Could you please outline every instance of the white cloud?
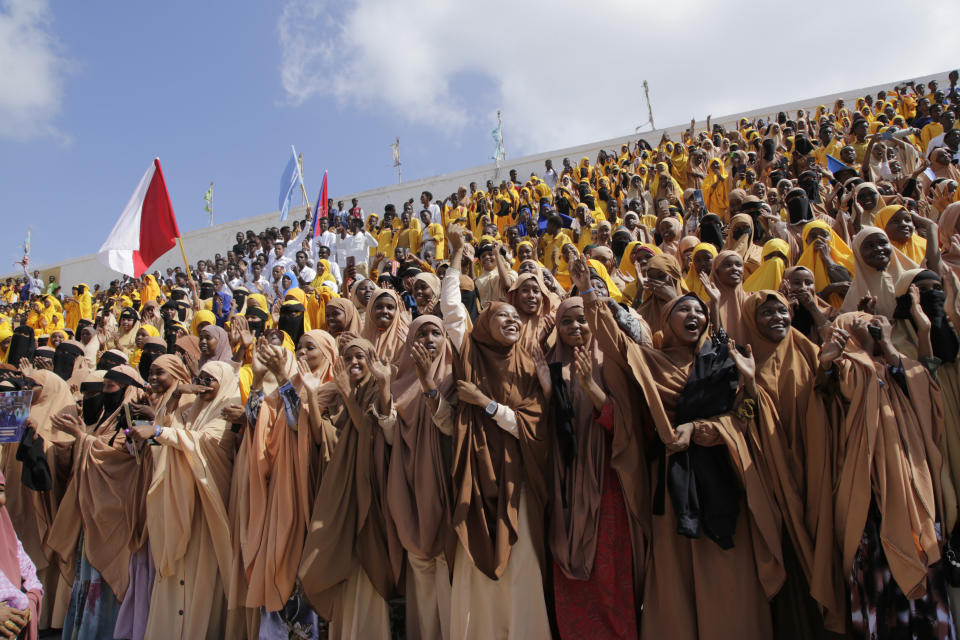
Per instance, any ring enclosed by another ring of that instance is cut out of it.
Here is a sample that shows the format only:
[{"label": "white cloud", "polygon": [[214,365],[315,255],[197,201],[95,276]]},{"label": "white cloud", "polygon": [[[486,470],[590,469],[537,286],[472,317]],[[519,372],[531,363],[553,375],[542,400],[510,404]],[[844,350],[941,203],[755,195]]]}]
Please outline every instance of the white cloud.
[{"label": "white cloud", "polygon": [[[283,61],[282,82],[291,104],[299,105],[317,95],[337,98],[344,106],[364,108],[436,127],[454,136],[463,127],[493,128],[490,103],[503,110],[505,139],[511,155],[583,143],[628,134],[648,119],[641,81],[649,80],[656,124],[665,126],[788,101],[941,71],[956,63],[954,52],[939,39],[904,36],[891,27],[889,16],[901,13],[903,4],[879,0],[866,12],[859,4],[815,0],[796,11],[757,1],[675,0],[655,3],[648,0],[555,0],[550,3],[510,0],[465,3],[458,0],[355,0],[345,3],[328,0],[288,0],[278,24]],[[932,3],[930,24],[956,24],[960,17],[960,3]],[[483,77],[494,95],[472,95],[469,91],[453,94],[451,87],[461,79]]]},{"label": "white cloud", "polygon": [[50,31],[51,16],[46,0],[0,0],[0,136],[20,140],[43,135],[63,136],[53,126],[52,121],[59,111],[62,95],[62,79],[67,63],[58,53],[59,44]]}]

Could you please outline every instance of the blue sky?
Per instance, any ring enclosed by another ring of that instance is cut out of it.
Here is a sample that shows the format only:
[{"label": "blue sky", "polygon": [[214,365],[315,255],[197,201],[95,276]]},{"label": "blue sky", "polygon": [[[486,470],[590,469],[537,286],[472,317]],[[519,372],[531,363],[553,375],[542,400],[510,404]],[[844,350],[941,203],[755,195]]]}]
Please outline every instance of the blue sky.
[{"label": "blue sky", "polygon": [[[801,15],[771,16],[768,4],[738,0],[728,3],[677,0],[651,13],[646,1],[597,0],[589,13],[573,0],[557,0],[545,14],[541,4],[495,0],[482,7],[442,0],[387,0],[252,2],[87,3],[0,0],[0,217],[0,260],[15,261],[28,226],[33,229],[32,263],[41,264],[97,251],[153,156],[160,156],[182,232],[206,225],[202,197],[211,179],[216,183],[215,218],[221,222],[275,210],[279,178],[292,142],[304,156],[307,189],[314,198],[324,169],[329,170],[332,196],[380,186],[396,180],[388,145],[399,135],[406,180],[439,174],[488,162],[496,109],[503,108],[507,158],[629,133],[646,118],[640,81],[650,79],[656,120],[662,126],[874,83],[947,70],[958,54],[931,38],[915,43],[915,55],[890,54],[884,67],[845,69],[826,53],[843,32],[821,24],[815,0]],[[877,5],[868,16],[826,2],[837,25],[863,19],[863,33],[887,24],[889,13]],[[956,25],[960,7],[931,2],[931,20]],[[806,34],[807,56],[793,56],[783,31]],[[756,29],[757,43],[720,38],[731,29]],[[689,36],[691,15],[715,31]],[[864,58],[862,43],[850,42],[849,60]],[[747,82],[749,59],[757,66],[756,78]]]}]

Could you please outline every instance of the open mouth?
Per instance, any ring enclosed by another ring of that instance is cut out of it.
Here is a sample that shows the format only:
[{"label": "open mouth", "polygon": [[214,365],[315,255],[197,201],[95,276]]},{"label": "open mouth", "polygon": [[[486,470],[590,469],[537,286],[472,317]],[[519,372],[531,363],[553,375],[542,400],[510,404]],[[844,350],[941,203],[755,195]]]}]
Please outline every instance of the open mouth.
[{"label": "open mouth", "polygon": [[695,320],[690,320],[684,323],[684,330],[692,332],[697,332],[699,329],[699,323]]},{"label": "open mouth", "polygon": [[509,324],[502,327],[502,332],[506,335],[513,335],[519,333],[519,326],[514,324]]},{"label": "open mouth", "polygon": [[362,367],[358,364],[353,364],[348,367],[348,373],[352,375],[360,375],[362,372]]}]

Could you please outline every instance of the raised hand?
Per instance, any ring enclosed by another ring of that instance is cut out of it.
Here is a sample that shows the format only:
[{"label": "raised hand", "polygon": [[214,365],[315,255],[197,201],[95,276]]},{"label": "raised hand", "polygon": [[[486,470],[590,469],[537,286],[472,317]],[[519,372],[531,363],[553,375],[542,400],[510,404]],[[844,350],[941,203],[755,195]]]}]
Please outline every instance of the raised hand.
[{"label": "raised hand", "polygon": [[51,417],[51,422],[56,430],[66,433],[75,437],[80,437],[84,431],[84,426],[80,418],[76,416],[67,414],[58,414]]},{"label": "raised hand", "polygon": [[263,341],[260,351],[260,357],[268,371],[274,375],[279,382],[284,378],[284,371],[285,359],[282,351],[283,347],[276,346],[271,344],[267,341]]},{"label": "raised hand", "polygon": [[911,300],[911,316],[917,327],[918,334],[930,330],[932,326],[931,322],[923,310],[920,303],[920,294],[919,289],[915,284],[911,284],[909,288],[909,293]]},{"label": "raised hand", "polygon": [[701,272],[698,276],[708,296],[711,300],[711,302],[715,303],[719,302],[721,295],[719,288],[714,284],[706,274]]},{"label": "raised hand", "polygon": [[347,398],[351,397],[352,391],[352,387],[349,374],[345,363],[342,357],[338,357],[334,365],[334,382],[338,391],[343,398]]},{"label": "raised hand", "polygon": [[574,372],[577,376],[581,384],[585,387],[592,381],[592,375],[593,365],[592,360],[584,347],[576,347],[574,351],[574,359],[573,366]]},{"label": "raised hand", "polygon": [[367,354],[367,361],[371,374],[380,382],[381,386],[389,385],[392,373],[391,365],[382,358],[372,349],[368,349]]},{"label": "raised hand", "polygon": [[591,288],[588,267],[586,260],[582,255],[569,263],[569,271],[571,280],[579,292],[585,291]]},{"label": "raised hand", "polygon": [[858,302],[858,311],[864,312],[873,315],[875,311],[877,300],[877,296],[865,295]]},{"label": "raised hand", "polygon": [[824,369],[829,369],[838,358],[843,355],[843,351],[847,348],[847,342],[850,338],[850,334],[842,329],[838,329],[834,327],[828,327],[830,334],[824,339],[823,344],[820,348],[820,367]]},{"label": "raised hand", "polygon": [[742,353],[737,349],[735,340],[729,339],[729,353],[737,368],[742,380],[748,386],[755,380],[756,370],[756,364],[752,354],[752,346],[749,344],[745,345],[745,353]]},{"label": "raised hand", "polygon": [[541,348],[537,345],[529,352],[536,366],[537,377],[544,392],[545,396],[549,397],[552,392],[552,381],[549,366],[543,353]]},{"label": "raised hand", "polygon": [[301,380],[306,388],[312,392],[316,392],[317,390],[323,382],[319,375],[318,375],[311,370],[305,359],[297,359],[297,369]]},{"label": "raised hand", "polygon": [[411,356],[417,369],[418,377],[422,380],[426,379],[429,375],[430,370],[435,358],[430,351],[418,343],[413,343],[411,350]]}]

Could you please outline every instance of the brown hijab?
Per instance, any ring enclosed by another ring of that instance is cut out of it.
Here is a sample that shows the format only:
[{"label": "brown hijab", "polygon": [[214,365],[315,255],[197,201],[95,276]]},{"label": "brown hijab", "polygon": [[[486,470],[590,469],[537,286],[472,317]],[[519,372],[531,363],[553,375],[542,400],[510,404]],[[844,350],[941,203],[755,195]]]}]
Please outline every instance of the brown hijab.
[{"label": "brown hijab", "polygon": [[770,341],[759,331],[756,311],[769,300],[777,300],[789,310],[791,305],[780,292],[762,290],[748,295],[744,303],[742,316],[747,340],[751,344],[757,368],[756,381],[759,389],[758,432],[760,439],[757,454],[768,484],[777,501],[788,533],[813,597],[826,612],[824,617],[829,628],[842,632],[845,618],[843,575],[836,561],[833,519],[833,488],[832,445],[829,426],[830,417],[821,394],[816,391],[819,348],[792,327],[780,342]]},{"label": "brown hijab", "polygon": [[738,251],[723,250],[714,258],[710,279],[720,292],[720,299],[718,306],[720,323],[727,334],[737,342],[742,344],[746,342],[745,332],[741,318],[741,310],[743,302],[747,296],[742,287],[742,280],[734,287],[730,287],[721,282],[718,272],[723,264],[728,260],[735,257],[740,258]]},{"label": "brown hijab", "polygon": [[[575,457],[568,466],[562,458],[559,435],[553,440],[552,506],[548,537],[553,559],[564,573],[572,579],[587,580],[592,573],[598,535],[599,515],[606,461],[608,457],[606,432],[594,420],[595,408],[592,400],[579,381],[573,367],[575,349],[565,344],[559,334],[559,325],[568,311],[584,313],[584,303],[582,297],[571,297],[562,302],[557,311],[557,324],[552,333],[551,339],[553,346],[546,356],[547,362],[560,365],[564,384],[569,395],[573,411],[571,422],[576,448]],[[592,376],[597,384],[603,388],[603,356],[592,333],[586,332],[584,347],[592,362]],[[552,404],[550,424],[557,424],[556,408]]]},{"label": "brown hijab", "polygon": [[[521,320],[521,333],[520,344],[529,351],[540,345],[540,335],[543,329],[554,316],[553,298],[546,286],[539,269],[534,272],[521,274],[506,295],[506,301],[519,312]],[[535,280],[541,292],[541,300],[535,315],[528,315],[520,310],[517,303],[520,287],[529,280]]]},{"label": "brown hijab", "polygon": [[[443,552],[450,535],[450,511],[452,506],[449,462],[450,458],[450,438],[442,434],[433,422],[433,413],[421,390],[416,367],[411,352],[417,332],[424,326],[433,326],[446,335],[441,319],[431,315],[422,315],[411,323],[405,346],[398,361],[398,373],[391,386],[398,417],[389,468],[387,505],[404,549],[423,557],[432,558]],[[452,366],[455,351],[446,336],[428,373],[443,398],[449,397],[454,383]]]},{"label": "brown hijab", "polygon": [[[342,311],[346,318],[344,325],[344,331],[352,333],[356,335],[360,335],[362,327],[361,318],[356,306],[351,300],[344,298],[335,298],[328,301],[326,307],[334,307]],[[327,329],[326,322],[324,319],[324,325],[322,329]]]},{"label": "brown hijab", "polygon": [[[386,509],[388,450],[383,431],[370,410],[379,390],[375,378],[369,374],[353,391],[353,400],[361,414],[355,416],[342,400],[333,383],[322,386],[318,393],[318,403],[326,407],[339,438],[330,463],[322,478],[316,498],[298,573],[307,599],[320,616],[330,619],[341,590],[352,573],[357,561],[379,595],[387,601],[396,594],[398,580],[402,570],[402,549]],[[374,346],[362,337],[343,344],[341,355],[355,347],[367,352]]]},{"label": "brown hijab", "polygon": [[[382,358],[388,362],[393,362],[399,357],[406,340],[408,329],[408,319],[403,301],[395,291],[388,289],[376,289],[372,295],[366,309],[366,318],[361,336],[374,346],[374,351]],[[392,298],[396,306],[395,314],[389,326],[382,330],[377,328],[373,313],[377,300],[384,296]]]},{"label": "brown hijab", "polygon": [[[893,577],[907,598],[913,599],[925,594],[927,569],[941,559],[936,530],[936,516],[940,493],[939,477],[943,459],[937,446],[943,421],[942,399],[938,388],[923,365],[905,356],[901,358],[909,396],[893,378],[885,362],[871,356],[852,333],[843,357],[836,363],[841,394],[848,403],[839,428],[836,458],[835,520],[837,541],[842,551],[842,567],[851,567],[865,526],[871,501],[875,501],[881,515],[880,537]],[[857,317],[869,322],[872,316],[861,312],[843,313],[836,320],[836,327],[849,331]]]},{"label": "brown hijab", "polygon": [[[663,254],[652,256],[647,265],[648,271],[651,267],[660,270],[669,275],[674,280],[674,296],[682,295],[681,285],[683,278],[678,260],[672,255]],[[666,303],[656,295],[647,295],[639,307],[638,312],[649,325],[652,335],[661,330],[661,325],[663,313],[663,308]]]},{"label": "brown hijab", "polygon": [[[278,393],[272,393],[264,399],[255,428],[244,439],[238,452],[231,497],[231,515],[234,525],[235,555],[240,554],[241,569],[248,586],[244,602],[231,602],[231,606],[266,607],[267,611],[280,611],[292,595],[321,470],[320,457],[329,453],[333,446],[313,431],[310,418],[308,391],[298,372],[291,376],[291,383],[302,399],[296,429],[291,429],[287,422],[283,400]],[[324,330],[310,330],[300,340],[312,340],[326,357],[315,374],[324,384],[332,379],[337,352],[335,339]]]},{"label": "brown hijab", "polygon": [[533,539],[542,565],[544,561],[542,522],[547,493],[547,479],[549,447],[548,430],[542,419],[544,401],[533,360],[518,342],[509,346],[502,345],[493,337],[492,318],[508,303],[493,301],[478,317],[469,339],[464,341],[461,357],[454,365],[455,378],[471,381],[495,401],[511,408],[516,416],[519,438],[507,433],[479,406],[460,404],[456,419],[453,474],[455,497],[452,525],[469,558],[479,570],[492,579],[497,580],[506,568],[512,546],[517,540],[518,514],[521,486],[525,484]]}]

